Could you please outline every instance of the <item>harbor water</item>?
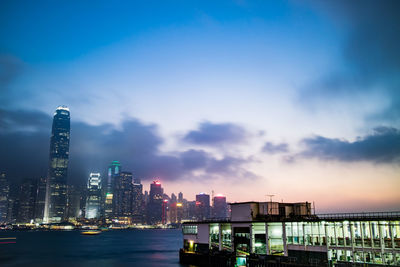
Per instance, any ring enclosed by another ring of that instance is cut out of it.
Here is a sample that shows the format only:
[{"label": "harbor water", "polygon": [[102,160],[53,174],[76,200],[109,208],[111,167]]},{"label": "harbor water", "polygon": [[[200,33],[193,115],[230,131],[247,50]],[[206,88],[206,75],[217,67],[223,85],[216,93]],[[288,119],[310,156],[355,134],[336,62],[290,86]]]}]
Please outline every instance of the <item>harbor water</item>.
[{"label": "harbor water", "polygon": [[179,264],[179,250],[182,246],[182,234],[180,229],[148,229],[146,230],[112,230],[103,232],[98,235],[83,235],[78,231],[0,231],[0,238],[11,237],[15,237],[15,243],[0,242],[0,266],[92,266],[96,267],[109,266],[171,266],[183,266]]}]

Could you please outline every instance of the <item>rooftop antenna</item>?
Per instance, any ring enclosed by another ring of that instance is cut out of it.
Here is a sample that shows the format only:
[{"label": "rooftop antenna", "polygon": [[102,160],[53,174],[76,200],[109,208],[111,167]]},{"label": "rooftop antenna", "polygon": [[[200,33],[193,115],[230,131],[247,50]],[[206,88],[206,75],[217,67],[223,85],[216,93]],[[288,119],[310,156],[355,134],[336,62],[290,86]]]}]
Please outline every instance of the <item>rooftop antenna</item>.
[{"label": "rooftop antenna", "polygon": [[265,195],[265,196],[270,198],[270,202],[272,203],[272,197],[276,196],[273,194],[271,194],[267,195],[269,194]]},{"label": "rooftop antenna", "polygon": [[272,194],[268,194],[264,196],[271,198],[270,199],[270,204],[271,202],[270,209],[269,213],[271,214],[272,212],[272,198],[276,195]]}]

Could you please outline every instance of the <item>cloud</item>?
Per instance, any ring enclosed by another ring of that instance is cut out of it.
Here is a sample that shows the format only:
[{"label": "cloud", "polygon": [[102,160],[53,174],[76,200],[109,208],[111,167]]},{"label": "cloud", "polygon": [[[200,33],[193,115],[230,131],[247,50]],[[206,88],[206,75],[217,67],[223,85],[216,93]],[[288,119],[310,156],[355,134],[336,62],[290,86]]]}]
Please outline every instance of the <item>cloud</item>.
[{"label": "cloud", "polygon": [[[209,179],[228,175],[232,179],[238,178],[243,179],[257,177],[251,172],[245,169],[245,165],[252,160],[237,157],[227,156],[217,159],[210,153],[200,150],[191,149],[181,152],[161,153],[159,148],[165,141],[159,136],[157,124],[145,124],[138,120],[131,118],[124,121],[118,130],[112,124],[91,125],[81,122],[71,121],[71,133],[69,179],[71,183],[80,184],[85,183],[89,172],[98,171],[104,174],[109,163],[113,160],[120,160],[123,170],[132,171],[135,177],[146,179],[158,177],[162,180],[175,180],[196,178],[196,172],[200,172],[203,178]],[[13,111],[0,109],[0,164],[0,169],[5,171],[13,180],[20,180],[24,178],[36,178],[46,175],[48,166],[50,131],[51,133],[51,117],[41,112],[21,110]]]},{"label": "cloud", "polygon": [[41,112],[35,111],[30,111],[20,110],[12,112],[0,109],[0,128],[1,132],[16,132],[25,131],[27,132],[32,131],[34,132],[43,130],[51,124],[51,118]]},{"label": "cloud", "polygon": [[288,146],[289,145],[285,143],[275,144],[274,144],[270,142],[266,142],[262,149],[263,152],[266,153],[271,154],[284,153],[289,151]]},{"label": "cloud", "polygon": [[219,145],[236,143],[240,143],[244,141],[247,135],[247,134],[244,128],[238,125],[231,123],[220,123],[204,122],[200,124],[198,129],[196,130],[189,131],[183,138],[184,141],[190,143],[200,145]]},{"label": "cloud", "polygon": [[333,139],[320,136],[315,136],[311,138],[302,139],[302,143],[307,148],[295,157],[316,158],[323,160],[335,160],[347,162],[362,161],[368,161],[376,163],[391,163],[400,162],[400,132],[398,129],[387,127],[379,127],[374,129],[374,133],[360,138],[353,142],[341,139]]},{"label": "cloud", "polygon": [[342,53],[345,64],[341,71],[334,71],[308,85],[300,94],[301,101],[310,105],[310,101],[331,101],[332,97],[339,98],[347,97],[351,99],[377,90],[386,96],[389,102],[382,113],[373,115],[375,116],[397,121],[400,116],[400,49],[400,21],[397,16],[400,9],[400,1],[392,0],[378,2],[373,0],[353,1],[337,0],[339,1],[311,1],[313,6],[317,6],[319,10],[329,15],[335,23],[346,30],[347,34],[342,45]]},{"label": "cloud", "polygon": [[10,82],[21,72],[23,68],[23,64],[22,61],[15,57],[11,55],[5,54],[0,54],[0,92],[3,92],[7,87]]},{"label": "cloud", "polygon": [[22,72],[25,66],[23,62],[19,59],[11,55],[7,54],[0,54],[0,105],[3,107],[10,104],[13,100],[10,93],[11,91],[10,86],[14,81]]},{"label": "cloud", "polygon": [[208,153],[202,150],[197,150],[191,149],[181,153],[180,157],[181,157],[183,165],[183,168],[187,170],[194,170],[206,167],[209,163],[210,157]]}]

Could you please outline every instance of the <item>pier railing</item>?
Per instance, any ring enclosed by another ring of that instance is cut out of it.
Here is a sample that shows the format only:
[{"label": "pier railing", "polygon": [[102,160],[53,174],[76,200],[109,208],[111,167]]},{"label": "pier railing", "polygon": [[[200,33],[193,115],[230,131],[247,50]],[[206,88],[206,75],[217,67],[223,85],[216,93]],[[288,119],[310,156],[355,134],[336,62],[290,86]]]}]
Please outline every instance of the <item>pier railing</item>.
[{"label": "pier railing", "polygon": [[391,212],[369,212],[347,213],[338,213],[320,214],[316,214],[316,216],[320,219],[332,220],[333,219],[344,219],[342,220],[351,219],[349,220],[355,219],[359,220],[374,219],[400,219],[400,211],[393,211]]}]

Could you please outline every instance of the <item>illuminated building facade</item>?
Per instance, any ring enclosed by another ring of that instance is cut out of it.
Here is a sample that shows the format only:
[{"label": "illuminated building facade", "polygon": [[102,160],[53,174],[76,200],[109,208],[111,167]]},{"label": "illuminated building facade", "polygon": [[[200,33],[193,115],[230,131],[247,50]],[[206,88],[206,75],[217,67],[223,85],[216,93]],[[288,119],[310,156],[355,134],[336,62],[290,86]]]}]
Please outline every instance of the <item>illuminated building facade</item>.
[{"label": "illuminated building facade", "polygon": [[232,213],[229,220],[193,222],[183,223],[184,247],[180,254],[181,263],[190,263],[193,259],[190,253],[202,255],[208,260],[209,251],[224,251],[236,258],[237,265],[245,265],[249,262],[263,266],[267,263],[277,263],[278,257],[280,263],[290,264],[294,266],[372,266],[380,265],[389,266],[400,266],[400,212],[351,213],[345,214],[325,214],[317,215],[311,214],[311,208],[309,203],[244,202],[231,204]]},{"label": "illuminated building facade", "polygon": [[171,201],[170,205],[169,206],[169,222],[172,223],[176,223],[177,221],[177,203],[176,201],[174,202]]},{"label": "illuminated building facade", "polygon": [[176,205],[176,221],[177,223],[181,223],[184,217],[184,206],[183,202],[177,202]]},{"label": "illuminated building facade", "polygon": [[[69,219],[73,219],[76,218],[81,217],[82,213],[81,202],[81,200],[86,207],[86,194],[82,191],[86,191],[87,185],[84,189],[79,186],[73,185],[69,185],[68,188],[68,202],[67,215]],[[82,197],[84,197],[84,200],[82,200]]]},{"label": "illuminated building facade", "polygon": [[136,178],[135,177],[133,181],[132,192],[132,221],[136,223],[143,223],[144,211],[143,187],[141,183],[140,179]]},{"label": "illuminated building facade", "polygon": [[158,224],[162,222],[163,206],[163,188],[161,187],[161,183],[158,181],[153,181],[153,182],[150,186],[149,200],[147,206],[147,223],[150,224]]},{"label": "illuminated building facade", "polygon": [[46,177],[40,177],[37,182],[37,193],[35,207],[35,220],[37,223],[41,223],[43,221],[45,208],[46,196]]},{"label": "illuminated building facade", "polygon": [[67,197],[67,174],[69,158],[70,128],[70,112],[68,108],[64,106],[59,106],[54,113],[51,138],[50,143],[50,149],[49,166],[46,190],[46,198],[44,216],[44,222],[59,222],[65,219],[66,215]]},{"label": "illuminated building facade", "polygon": [[99,218],[101,214],[101,199],[102,201],[101,195],[102,197],[101,190],[101,177],[100,173],[90,173],[88,180],[87,187],[86,200],[85,213],[85,217],[88,219],[92,219]]},{"label": "illuminated building facade", "polygon": [[199,220],[209,219],[210,217],[210,197],[209,195],[204,193],[199,193],[201,194],[196,195],[196,204],[195,208],[196,218]]},{"label": "illuminated building facade", "polygon": [[115,177],[114,185],[113,204],[113,211],[114,217],[131,217],[132,213],[132,202],[133,184],[133,180],[132,173],[128,172],[120,172],[120,174]]},{"label": "illuminated building facade", "polygon": [[108,169],[108,173],[107,178],[105,185],[105,189],[104,198],[105,201],[104,206],[104,214],[106,219],[111,219],[113,216],[113,198],[115,182],[116,178],[120,175],[121,167],[120,163],[117,161],[112,161]]},{"label": "illuminated building facade", "polygon": [[19,204],[17,220],[18,223],[27,223],[34,219],[35,205],[37,189],[37,181],[33,179],[25,179],[22,183],[20,187],[19,194]]},{"label": "illuminated building facade", "polygon": [[169,211],[169,203],[168,199],[164,199],[162,203],[162,210],[161,223],[163,224],[167,224]]},{"label": "illuminated building facade", "polygon": [[0,176],[0,225],[1,223],[5,223],[7,222],[7,218],[9,205],[9,193],[10,189],[8,180],[5,173],[1,171]]}]

